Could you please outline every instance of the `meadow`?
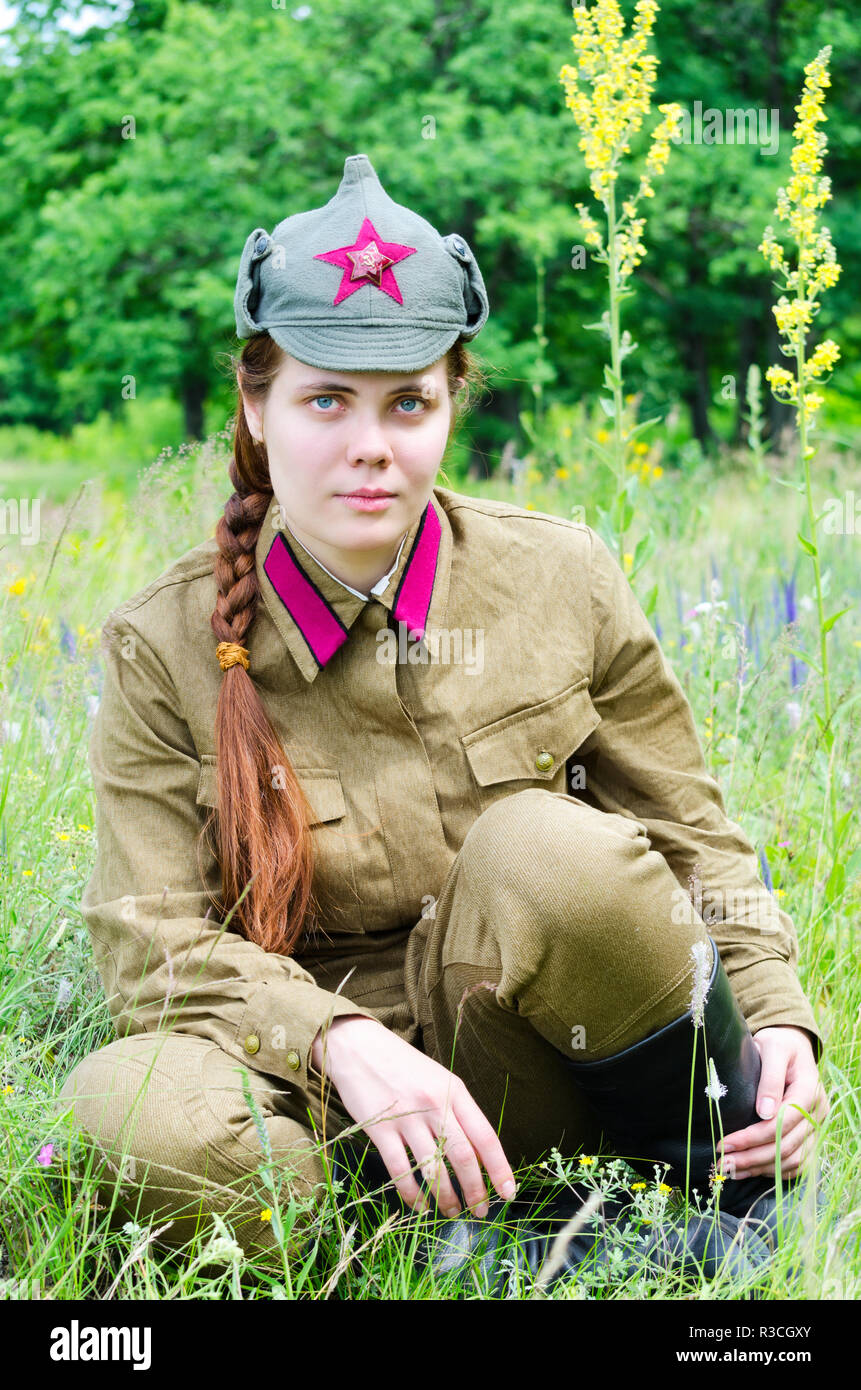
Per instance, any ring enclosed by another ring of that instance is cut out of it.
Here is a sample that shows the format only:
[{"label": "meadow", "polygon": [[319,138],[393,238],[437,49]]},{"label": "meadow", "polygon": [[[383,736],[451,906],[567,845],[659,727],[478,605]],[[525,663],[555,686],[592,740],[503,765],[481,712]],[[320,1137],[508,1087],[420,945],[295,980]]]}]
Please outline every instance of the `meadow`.
[{"label": "meadow", "polygon": [[[51,1101],[76,1060],[114,1036],[78,906],[94,854],[94,810],[86,758],[88,734],[100,696],[99,628],[109,610],[210,533],[227,493],[226,436],[222,430],[198,446],[162,455],[121,494],[90,478],[60,504],[42,508],[40,543],[25,546],[9,535],[0,554],[0,670],[3,674],[0,737],[0,955],[3,1287],[7,1295],[70,1298],[322,1298],[451,1298],[451,1287],[414,1265],[411,1236],[428,1217],[384,1221],[361,1198],[327,1192],[305,1254],[276,1271],[245,1261],[228,1235],[211,1247],[202,1233],[183,1257],[159,1250],[145,1226],[112,1233],[96,1188],[97,1169]],[[825,1205],[786,1241],[757,1297],[853,1298],[859,1290],[858,1068],[861,991],[854,950],[859,850],[855,827],[841,845],[842,885],[837,891],[827,852],[827,756],[815,716],[817,683],[795,651],[815,649],[817,618],[808,560],[795,540],[802,500],[790,486],[793,460],[768,455],[755,466],[748,450],[726,451],[716,460],[669,464],[660,439],[630,461],[639,485],[635,537],[651,534],[655,548],[637,579],[638,595],[657,589],[651,621],[694,709],[707,763],[722,787],[728,815],[741,824],[759,854],[763,880],[794,919],[800,942],[799,974],[826,1038],[822,1072],[833,1106],[818,1139]],[[580,408],[554,413],[552,432],[567,456],[550,470],[526,466],[514,482],[465,478],[457,446],[439,476],[444,485],[564,516],[594,518],[602,471],[577,454],[585,432],[601,425]],[[841,810],[858,804],[856,693],[859,663],[857,536],[848,529],[819,538],[831,607],[856,606],[832,634],[832,673],[839,740],[836,789]],[[739,1298],[745,1293],[730,1277],[712,1280],[631,1273],[608,1286],[574,1276],[552,1292],[553,1298]],[[853,482],[852,450],[825,437],[816,468],[816,495],[845,503]],[[600,1156],[585,1170],[573,1159],[576,1178],[617,1191],[625,1173]],[[531,1176],[561,1191],[573,1165],[559,1163]],[[660,1221],[667,1200],[652,1190],[641,1197],[642,1215]],[[273,1205],[261,1154],[260,1211]],[[457,1296],[482,1296],[478,1280]]]}]

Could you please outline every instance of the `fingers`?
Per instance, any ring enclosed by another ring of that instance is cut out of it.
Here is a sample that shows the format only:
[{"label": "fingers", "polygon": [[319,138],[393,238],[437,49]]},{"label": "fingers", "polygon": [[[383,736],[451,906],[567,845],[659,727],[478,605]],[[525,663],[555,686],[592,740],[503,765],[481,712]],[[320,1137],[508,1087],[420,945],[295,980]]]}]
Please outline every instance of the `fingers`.
[{"label": "fingers", "polygon": [[455,1117],[482,1164],[490,1181],[500,1196],[506,1200],[514,1196],[516,1185],[513,1172],[495,1130],[463,1084],[453,1096],[453,1106]]},{"label": "fingers", "polygon": [[[776,1148],[774,1140],[769,1143],[765,1143],[738,1153],[725,1154],[721,1159],[720,1170],[733,1177],[738,1178],[752,1175],[754,1169],[764,1165],[773,1168]],[[789,1160],[801,1147],[810,1130],[809,1122],[805,1121],[788,1133],[784,1131],[782,1136],[780,1153],[782,1162]]]},{"label": "fingers", "polygon": [[429,1204],[427,1194],[422,1191],[413,1173],[413,1165],[408,1157],[404,1143],[393,1130],[371,1135],[396,1189],[407,1207],[421,1211],[425,1210]]},{"label": "fingers", "polygon": [[407,1140],[432,1194],[443,1213],[449,1217],[457,1216],[461,1209],[460,1202],[450,1178],[446,1163],[450,1164],[457,1178],[465,1205],[481,1216],[486,1215],[488,1209],[487,1192],[475,1151],[458,1124],[450,1118],[445,1133],[436,1137],[427,1129],[421,1136],[408,1133]]},{"label": "fingers", "polygon": [[[777,1117],[771,1120],[758,1122],[744,1129],[725,1135],[716,1145],[718,1151],[726,1154],[750,1150],[766,1144],[771,1144],[773,1152],[777,1128]],[[782,1110],[782,1135],[786,1136],[806,1119],[799,1108],[788,1103]]]},{"label": "fingers", "polygon": [[761,1044],[757,1044],[762,1060],[760,1080],[757,1088],[756,1111],[763,1120],[769,1120],[774,1117],[787,1089],[786,1078],[790,1055],[788,1048],[770,1048]]},{"label": "fingers", "polygon": [[717,1144],[718,1151],[726,1153],[750,1150],[767,1143],[772,1144],[772,1153],[776,1137],[778,1115],[783,1114],[782,1133],[785,1137],[801,1123],[806,1121],[805,1110],[817,1120],[824,1119],[830,1108],[827,1097],[817,1073],[795,1081],[788,1087],[778,1114],[773,1119],[756,1123],[744,1129],[727,1134]]},{"label": "fingers", "polygon": [[[790,1155],[781,1155],[780,1173],[784,1177],[795,1177],[803,1170],[814,1149],[815,1139],[815,1132],[811,1130],[805,1136],[799,1147]],[[772,1146],[769,1159],[764,1162],[756,1162],[750,1167],[745,1166],[741,1171],[727,1172],[727,1176],[738,1180],[751,1177],[774,1177],[774,1150]]]}]

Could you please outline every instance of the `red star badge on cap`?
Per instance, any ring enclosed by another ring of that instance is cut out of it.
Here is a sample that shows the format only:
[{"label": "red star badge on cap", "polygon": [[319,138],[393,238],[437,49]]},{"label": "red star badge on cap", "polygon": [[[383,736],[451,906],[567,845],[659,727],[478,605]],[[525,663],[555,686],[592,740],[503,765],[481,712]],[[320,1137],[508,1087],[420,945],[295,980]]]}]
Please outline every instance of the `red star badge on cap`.
[{"label": "red star badge on cap", "polygon": [[345,271],[333,302],[333,307],[365,285],[372,285],[388,294],[400,304],[404,303],[391,266],[415,253],[418,248],[382,241],[370,219],[365,217],[355,242],[351,245],[315,254],[314,258],[323,260],[340,267]]}]

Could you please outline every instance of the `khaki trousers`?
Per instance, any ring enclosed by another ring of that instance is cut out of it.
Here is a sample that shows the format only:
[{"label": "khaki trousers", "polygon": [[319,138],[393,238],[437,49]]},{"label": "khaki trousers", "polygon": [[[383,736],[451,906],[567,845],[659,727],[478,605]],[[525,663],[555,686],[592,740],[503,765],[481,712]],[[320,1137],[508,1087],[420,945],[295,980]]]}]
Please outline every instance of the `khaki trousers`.
[{"label": "khaki trousers", "polygon": [[[555,1144],[565,1153],[596,1149],[601,1133],[562,1059],[583,1060],[611,1055],[682,1015],[689,1005],[694,967],[691,945],[708,939],[704,922],[637,820],[596,810],[574,796],[531,788],[496,801],[475,820],[437,898],[407,939],[402,1000],[373,1009],[383,1022],[459,1075],[496,1129],[512,1167],[537,1161]],[[209,1225],[209,1212],[226,1215],[243,1250],[258,1257],[275,1251],[271,1225],[260,1214],[271,1203],[258,1171],[265,1159],[260,1135],[241,1088],[240,1065],[211,1041],[179,1032],[127,1035],[84,1058],[67,1077],[58,1098],[106,1164],[100,1192],[107,1205],[118,1194],[112,1225],[130,1219],[173,1220],[160,1242],[175,1246]],[[328,1082],[307,1094],[245,1067],[278,1172],[283,1175],[282,1203],[292,1194],[310,1221],[325,1178],[316,1135],[327,1140],[354,1123]]]}]

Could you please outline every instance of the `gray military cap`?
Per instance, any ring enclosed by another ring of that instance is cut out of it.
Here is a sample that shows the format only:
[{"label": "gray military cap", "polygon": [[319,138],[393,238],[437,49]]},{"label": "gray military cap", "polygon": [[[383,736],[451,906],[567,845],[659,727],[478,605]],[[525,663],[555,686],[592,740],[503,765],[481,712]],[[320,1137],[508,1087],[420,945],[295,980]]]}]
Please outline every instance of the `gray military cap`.
[{"label": "gray military cap", "polygon": [[392,200],[384,189],[366,153],[347,156],[338,192],[323,207],[285,217],[270,234],[260,226],[249,234],[241,256],[234,301],[237,334],[242,339],[265,329],[284,350],[309,365],[337,370],[413,371],[439,360],[458,339],[472,340],[484,325],[489,312],[488,296],[476,259],[464,238],[454,233],[442,237],[426,219]]}]

